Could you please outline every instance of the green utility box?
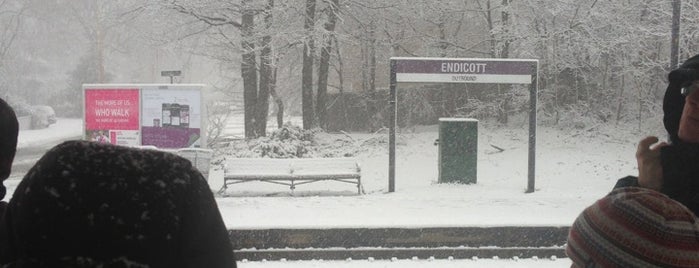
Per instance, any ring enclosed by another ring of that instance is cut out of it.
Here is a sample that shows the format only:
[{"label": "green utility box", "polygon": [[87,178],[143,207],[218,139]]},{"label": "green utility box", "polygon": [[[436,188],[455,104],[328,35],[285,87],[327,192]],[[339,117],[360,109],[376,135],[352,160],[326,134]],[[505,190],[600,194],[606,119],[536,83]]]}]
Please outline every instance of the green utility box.
[{"label": "green utility box", "polygon": [[477,162],[478,128],[478,120],[466,118],[440,118],[439,121],[439,183],[460,183],[469,184],[477,182]]}]

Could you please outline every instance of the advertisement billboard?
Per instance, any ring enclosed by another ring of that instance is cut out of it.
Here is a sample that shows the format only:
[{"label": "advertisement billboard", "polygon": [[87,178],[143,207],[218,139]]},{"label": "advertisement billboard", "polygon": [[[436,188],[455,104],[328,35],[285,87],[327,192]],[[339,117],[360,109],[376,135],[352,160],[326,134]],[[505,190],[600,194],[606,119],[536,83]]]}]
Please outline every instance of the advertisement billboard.
[{"label": "advertisement billboard", "polygon": [[202,91],[204,85],[198,84],[84,84],[83,88],[84,96],[84,139],[92,141],[109,143],[127,146],[153,146],[166,149],[193,148],[206,148],[205,125],[205,114],[202,104],[203,100]]},{"label": "advertisement billboard", "polygon": [[100,89],[94,88],[84,91],[85,105],[85,136],[87,140],[129,146],[135,146],[140,145],[139,132],[139,89],[134,88]]}]

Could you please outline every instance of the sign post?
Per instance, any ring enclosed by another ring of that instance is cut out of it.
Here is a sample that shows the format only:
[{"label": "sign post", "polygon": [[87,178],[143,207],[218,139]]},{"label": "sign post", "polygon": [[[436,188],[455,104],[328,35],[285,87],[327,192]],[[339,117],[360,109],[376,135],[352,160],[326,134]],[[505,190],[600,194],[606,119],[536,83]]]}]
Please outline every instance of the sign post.
[{"label": "sign post", "polygon": [[395,192],[395,156],[396,152],[395,147],[395,135],[397,120],[397,99],[396,88],[397,84],[396,73],[396,67],[397,61],[391,59],[390,89],[390,99],[389,101],[391,109],[390,117],[389,138],[389,192]]},{"label": "sign post", "polygon": [[397,83],[479,83],[502,84],[530,84],[529,138],[528,171],[528,181],[527,194],[535,191],[535,160],[536,126],[536,108],[538,85],[538,60],[530,59],[492,59],[470,58],[426,58],[404,57],[391,57],[390,88],[390,98],[389,102],[392,110],[389,126],[389,192],[395,192],[395,134],[397,122],[397,98],[396,89]]}]

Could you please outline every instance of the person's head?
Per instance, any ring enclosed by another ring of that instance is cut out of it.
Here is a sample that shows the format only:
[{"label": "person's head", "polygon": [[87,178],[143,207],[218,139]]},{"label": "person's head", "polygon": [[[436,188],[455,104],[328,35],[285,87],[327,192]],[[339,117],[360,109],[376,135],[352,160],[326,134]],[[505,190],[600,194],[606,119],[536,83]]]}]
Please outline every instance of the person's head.
[{"label": "person's head", "polygon": [[573,267],[699,267],[699,224],[694,214],[683,205],[659,192],[644,188],[632,187],[625,187],[617,189],[584,210],[577,218],[571,227],[566,247],[566,253],[573,263]]},{"label": "person's head", "polygon": [[[4,100],[0,98],[0,181],[9,177],[11,170],[12,164],[16,151],[17,142],[19,127],[18,121],[14,110]],[[3,190],[0,199],[4,197],[4,192]]]},{"label": "person's head", "polygon": [[665,93],[663,104],[664,117],[663,121],[670,138],[671,143],[675,144],[680,142],[699,143],[699,93],[695,93],[699,87],[699,54],[688,59],[678,68],[670,72],[668,76],[669,83]]},{"label": "person's head", "polygon": [[[0,225],[0,237],[12,237],[0,242],[0,266],[9,264],[16,265],[10,267],[143,267],[135,264],[142,264],[151,267],[224,267],[213,265],[192,265],[198,261],[206,262],[208,254],[220,256],[225,252],[232,258],[232,249],[212,193],[203,177],[188,160],[170,153],[152,150],[145,150],[88,141],[67,141],[52,148],[30,169],[15,190]],[[226,245],[219,248],[200,251],[206,245]]]}]

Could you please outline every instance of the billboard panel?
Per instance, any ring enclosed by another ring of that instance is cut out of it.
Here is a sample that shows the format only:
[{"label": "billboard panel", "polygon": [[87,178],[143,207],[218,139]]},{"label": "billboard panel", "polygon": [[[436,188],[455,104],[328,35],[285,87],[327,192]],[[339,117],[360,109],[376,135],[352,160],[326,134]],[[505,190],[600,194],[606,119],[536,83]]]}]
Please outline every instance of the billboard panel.
[{"label": "billboard panel", "polygon": [[135,88],[113,88],[107,89],[91,88],[85,90],[84,94],[85,100],[85,136],[87,140],[130,146],[139,146],[139,89]]},{"label": "billboard panel", "polygon": [[162,89],[155,86],[142,88],[142,114],[141,119],[142,141],[142,145],[151,145],[161,148],[175,148],[202,147],[202,106],[201,89],[196,87],[182,87],[175,89]]}]

